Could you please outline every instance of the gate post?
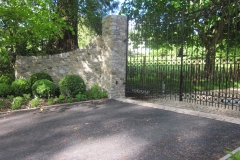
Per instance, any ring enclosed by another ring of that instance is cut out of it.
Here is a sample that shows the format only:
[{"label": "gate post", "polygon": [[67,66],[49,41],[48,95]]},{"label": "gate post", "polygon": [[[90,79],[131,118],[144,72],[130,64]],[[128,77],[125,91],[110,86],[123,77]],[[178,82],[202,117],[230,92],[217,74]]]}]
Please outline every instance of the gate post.
[{"label": "gate post", "polygon": [[115,98],[124,97],[125,95],[126,70],[126,54],[127,48],[126,50],[127,44],[127,17],[119,15],[109,15],[102,20],[102,37],[104,42],[105,48],[105,50],[103,54],[104,59],[103,60],[102,68],[103,72],[102,79],[102,87],[106,89],[108,93],[109,98]]}]

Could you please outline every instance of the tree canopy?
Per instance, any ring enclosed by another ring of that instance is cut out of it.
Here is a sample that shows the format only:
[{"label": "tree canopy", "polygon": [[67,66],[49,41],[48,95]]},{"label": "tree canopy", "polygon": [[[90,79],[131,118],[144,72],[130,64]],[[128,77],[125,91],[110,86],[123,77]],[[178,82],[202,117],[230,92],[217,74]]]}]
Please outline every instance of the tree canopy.
[{"label": "tree canopy", "polygon": [[2,58],[6,60],[9,55],[29,55],[52,54],[57,52],[51,52],[55,49],[58,51],[70,51],[78,48],[78,26],[85,26],[93,30],[98,34],[101,34],[101,22],[103,17],[118,7],[118,1],[110,0],[71,0],[73,1],[65,0],[36,0],[32,1],[20,0],[2,0],[0,3],[0,50]]},{"label": "tree canopy", "polygon": [[[174,45],[179,47],[183,47],[183,51],[189,46],[197,46],[195,53],[205,58],[206,64],[206,70],[210,73],[213,69],[217,51],[221,51],[226,55],[234,47],[239,46],[240,39],[239,36],[240,19],[239,10],[239,0],[187,0],[188,1],[174,0],[170,1],[166,0],[137,0],[133,1],[127,0],[122,4],[121,13],[127,15],[136,23],[135,32],[131,36],[132,40],[151,41],[151,43],[146,43],[147,47],[159,49],[164,46],[167,47],[171,47]],[[201,47],[205,48],[204,51],[200,53],[197,49]],[[238,54],[236,51],[232,53],[234,55]],[[152,25],[146,25],[147,23]]]},{"label": "tree canopy", "polygon": [[[7,73],[12,72],[16,55],[32,56],[32,55],[36,56],[40,55],[53,54],[75,50],[78,46],[78,39],[85,38],[78,36],[86,35],[82,33],[78,34],[78,27],[84,28],[84,31],[92,31],[91,35],[101,34],[102,26],[101,22],[103,17],[112,12],[118,7],[118,0],[30,0],[0,0],[0,69]],[[10,63],[12,67],[9,68]]]},{"label": "tree canopy", "polygon": [[61,17],[65,17],[68,25],[72,27],[73,29],[72,31],[68,29],[63,30],[64,34],[64,38],[58,38],[56,43],[55,41],[54,45],[62,51],[70,51],[74,50],[79,47],[78,46],[78,39],[81,38],[77,33],[78,31],[78,26],[82,27],[86,26],[90,30],[96,32],[96,34],[101,35],[102,29],[102,18],[111,12],[114,12],[117,7],[119,2],[114,0],[70,0],[72,1],[64,0],[58,0],[53,2],[56,4],[57,8],[57,12],[60,13]]},{"label": "tree canopy", "polygon": [[0,37],[1,37],[0,41],[0,45],[1,57],[5,59],[10,55],[14,55],[18,54],[25,55],[28,53],[36,53],[43,48],[38,48],[41,46],[41,42],[50,38],[56,38],[56,35],[63,36],[62,28],[68,29],[70,28],[66,25],[65,18],[60,18],[56,12],[51,12],[52,4],[51,0],[40,0],[30,1],[8,0],[2,0],[0,3]]}]

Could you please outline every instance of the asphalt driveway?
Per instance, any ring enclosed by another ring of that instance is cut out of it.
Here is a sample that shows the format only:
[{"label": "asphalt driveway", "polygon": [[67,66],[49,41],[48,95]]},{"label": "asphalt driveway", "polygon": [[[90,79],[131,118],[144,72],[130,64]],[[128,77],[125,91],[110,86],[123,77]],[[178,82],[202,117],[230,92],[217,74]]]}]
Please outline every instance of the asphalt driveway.
[{"label": "asphalt driveway", "polygon": [[218,159],[222,157],[226,154],[225,150],[229,149],[232,150],[240,146],[240,125],[236,124],[187,115],[159,109],[146,107],[139,105],[121,102],[116,100],[101,100],[99,101],[86,102],[64,106],[57,106],[44,109],[43,111],[37,110],[18,112],[0,115],[0,159],[3,160],[98,160],[141,160],[175,160],[179,159],[204,160]]}]

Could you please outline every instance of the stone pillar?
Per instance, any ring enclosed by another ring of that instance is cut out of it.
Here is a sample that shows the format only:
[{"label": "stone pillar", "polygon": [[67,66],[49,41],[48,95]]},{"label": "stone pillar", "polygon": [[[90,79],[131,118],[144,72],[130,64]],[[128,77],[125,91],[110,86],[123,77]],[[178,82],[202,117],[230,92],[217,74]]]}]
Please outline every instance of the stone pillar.
[{"label": "stone pillar", "polygon": [[108,92],[109,98],[115,98],[124,97],[125,95],[126,70],[126,58],[127,36],[127,19],[125,16],[115,15],[111,15],[106,17],[102,20],[103,24],[102,29],[102,36],[106,49],[105,47],[105,52],[103,52],[105,59],[103,60],[102,69],[104,73],[102,75],[102,87],[106,89]]}]

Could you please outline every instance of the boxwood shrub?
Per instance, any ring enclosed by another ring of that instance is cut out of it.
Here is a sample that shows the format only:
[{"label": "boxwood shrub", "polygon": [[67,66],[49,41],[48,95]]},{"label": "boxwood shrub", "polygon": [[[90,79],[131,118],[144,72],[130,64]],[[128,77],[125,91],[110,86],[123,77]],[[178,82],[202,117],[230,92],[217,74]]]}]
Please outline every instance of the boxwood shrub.
[{"label": "boxwood shrub", "polygon": [[8,84],[4,83],[0,83],[0,95],[1,97],[5,97],[11,93],[11,86]]},{"label": "boxwood shrub", "polygon": [[31,86],[38,80],[45,79],[46,79],[53,82],[52,78],[48,73],[44,72],[39,72],[32,74],[30,77],[29,81]]},{"label": "boxwood shrub", "polygon": [[11,105],[12,110],[20,109],[23,103],[23,97],[18,96],[14,98],[12,103],[12,107]]},{"label": "boxwood shrub", "polygon": [[32,86],[32,93],[34,96],[41,97],[46,97],[44,98],[53,97],[55,94],[55,85],[52,81],[45,79],[40,79],[42,80],[37,80]]},{"label": "boxwood shrub", "polygon": [[13,92],[14,95],[17,96],[23,96],[23,94],[29,94],[31,93],[31,89],[30,84],[26,79],[20,78],[16,80],[12,83],[11,88]]},{"label": "boxwood shrub", "polygon": [[108,96],[107,92],[103,89],[101,87],[100,88],[96,82],[90,89],[91,90],[88,90],[86,94],[88,99],[96,99],[107,98]]},{"label": "boxwood shrub", "polygon": [[75,97],[77,94],[82,93],[80,94],[85,94],[86,92],[86,86],[83,80],[80,76],[76,75],[72,74],[74,75],[68,75],[64,77],[59,81],[58,86],[60,90],[60,93],[65,96],[71,97]]},{"label": "boxwood shrub", "polygon": [[12,75],[4,74],[6,75],[2,75],[0,78],[0,83],[5,83],[11,85],[11,84],[14,80],[13,76]]}]

